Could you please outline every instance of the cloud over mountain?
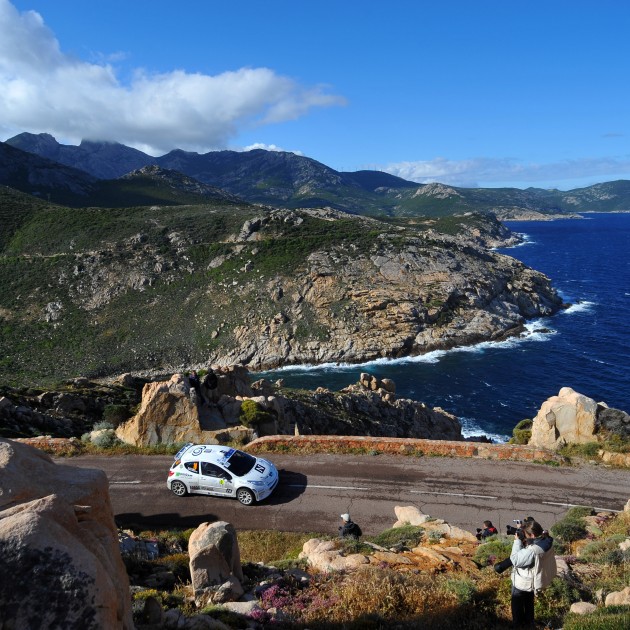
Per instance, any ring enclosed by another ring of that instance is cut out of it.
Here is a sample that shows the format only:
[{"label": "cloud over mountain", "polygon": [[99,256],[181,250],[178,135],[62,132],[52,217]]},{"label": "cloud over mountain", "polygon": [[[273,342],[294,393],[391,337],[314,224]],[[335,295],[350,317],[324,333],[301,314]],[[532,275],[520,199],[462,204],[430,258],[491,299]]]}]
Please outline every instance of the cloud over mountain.
[{"label": "cloud over mountain", "polygon": [[137,68],[129,82],[123,82],[112,63],[92,63],[64,54],[57,39],[36,11],[20,12],[7,0],[0,0],[0,116],[0,131],[5,137],[24,130],[35,132],[47,131],[70,142],[84,139],[117,141],[154,154],[164,153],[175,147],[203,151],[225,147],[242,127],[282,122],[303,116],[312,108],[345,104],[342,97],[329,93],[325,86],[304,86],[267,68],[246,68],[210,75],[175,70],[160,74]]},{"label": "cloud over mountain", "polygon": [[512,185],[514,181],[524,185],[540,185],[546,181],[569,181],[577,178],[592,177],[595,184],[600,177],[615,178],[627,178],[630,167],[630,158],[600,158],[565,160],[560,162],[539,164],[522,162],[514,159],[474,158],[462,160],[452,160],[439,157],[431,160],[409,161],[394,163],[381,167],[382,170],[407,180],[422,183],[438,182],[455,186],[476,187],[481,180],[484,187],[491,181],[493,186]]}]

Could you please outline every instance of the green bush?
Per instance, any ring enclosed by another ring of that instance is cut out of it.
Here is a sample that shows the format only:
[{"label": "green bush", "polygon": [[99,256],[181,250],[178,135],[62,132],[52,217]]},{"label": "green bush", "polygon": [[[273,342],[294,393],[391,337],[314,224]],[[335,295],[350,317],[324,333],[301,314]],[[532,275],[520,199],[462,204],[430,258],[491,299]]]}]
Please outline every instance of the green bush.
[{"label": "green bush", "polygon": [[610,564],[620,564],[623,560],[623,554],[617,544],[625,540],[625,536],[617,534],[606,539],[593,541],[580,550],[580,559],[593,563]]},{"label": "green bush", "polygon": [[111,422],[103,420],[95,423],[92,428],[93,431],[106,430],[113,430],[115,427]]},{"label": "green bush", "polygon": [[509,443],[514,444],[527,444],[531,438],[531,428],[533,424],[533,420],[529,419],[524,419],[517,424],[513,430],[513,437],[509,441]]},{"label": "green bush", "polygon": [[92,438],[92,442],[96,447],[106,449],[110,448],[120,443],[113,429],[109,429],[102,433]]},{"label": "green bush", "polygon": [[593,514],[593,508],[577,506],[570,509],[562,520],[553,525],[550,531],[554,537],[559,538],[561,542],[568,543],[584,538],[587,534],[586,524],[584,520],[584,516],[589,516]]},{"label": "green bush", "polygon": [[181,583],[191,582],[190,565],[190,559],[187,553],[178,553],[160,558],[154,562],[156,565],[163,566],[170,570]]},{"label": "green bush", "polygon": [[453,593],[456,597],[459,604],[463,605],[471,603],[474,599],[477,592],[477,586],[473,581],[467,578],[460,579],[454,578],[448,578],[444,584],[446,591]]},{"label": "green bush", "polygon": [[240,422],[246,427],[255,429],[267,422],[271,422],[275,420],[274,416],[263,408],[260,404],[255,401],[250,399],[246,399],[242,403],[239,416]]},{"label": "green bush", "polygon": [[130,416],[129,409],[126,405],[118,404],[109,404],[111,405],[106,405],[103,411],[103,421],[110,424],[111,428],[115,428],[120,424],[128,420]]},{"label": "green bush", "polygon": [[581,599],[579,591],[564,579],[556,577],[549,586],[537,595],[535,599],[535,617],[537,621],[550,625],[555,628],[560,627],[562,619],[569,609],[572,603]]},{"label": "green bush", "polygon": [[409,525],[403,525],[402,527],[392,528],[384,531],[370,540],[378,545],[387,548],[403,546],[410,548],[418,546],[424,536],[425,530],[421,527]]},{"label": "green bush", "polygon": [[503,535],[499,535],[484,543],[477,548],[472,559],[482,567],[487,566],[491,566],[509,557],[512,549],[513,539]]},{"label": "green bush", "polygon": [[568,614],[564,619],[563,630],[620,630],[624,628],[628,628],[630,621],[630,613],[627,606],[609,606],[611,607],[600,608],[588,615]]},{"label": "green bush", "polygon": [[573,520],[578,519],[582,519],[583,517],[590,516],[594,514],[594,510],[592,507],[580,506],[576,506],[569,509],[563,520],[566,519]]},{"label": "green bush", "polygon": [[587,534],[586,528],[583,522],[568,520],[564,520],[554,524],[551,529],[551,534],[555,537],[559,538],[562,542],[573,542],[584,538]]}]

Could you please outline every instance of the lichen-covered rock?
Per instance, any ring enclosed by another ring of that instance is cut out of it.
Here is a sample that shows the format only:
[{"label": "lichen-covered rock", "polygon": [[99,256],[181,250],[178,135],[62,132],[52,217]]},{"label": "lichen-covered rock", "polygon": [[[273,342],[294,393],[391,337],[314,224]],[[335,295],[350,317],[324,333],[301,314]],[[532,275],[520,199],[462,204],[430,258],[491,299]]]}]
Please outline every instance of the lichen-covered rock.
[{"label": "lichen-covered rock", "polygon": [[239,598],[244,592],[241,584],[244,579],[241,564],[239,547],[235,529],[231,524],[223,521],[219,521],[212,523],[202,523],[191,535],[188,545],[190,560],[190,569],[193,588],[196,600],[202,605],[210,602],[217,603],[225,601],[233,601]]},{"label": "lichen-covered rock", "polygon": [[58,465],[45,453],[28,446],[0,438],[0,607],[5,627],[24,628],[79,628],[91,629],[112,628],[133,629],[128,577],[119,552],[117,534],[108,492],[107,478],[101,470]]},{"label": "lichen-covered rock", "polygon": [[597,608],[597,606],[589,602],[579,601],[581,602],[574,602],[570,608],[570,612],[575,614],[584,615],[593,613]]},{"label": "lichen-covered rock", "polygon": [[555,449],[568,443],[584,443],[598,440],[596,434],[598,429],[597,414],[597,403],[592,399],[575,391],[567,386],[560,390],[559,395],[551,397],[543,403],[533,422],[531,439],[528,444],[539,447]]},{"label": "lichen-covered rock", "polygon": [[605,603],[606,606],[630,606],[630,585],[619,591],[611,592],[606,596]]},{"label": "lichen-covered rock", "polygon": [[305,560],[310,566],[319,571],[326,572],[354,570],[362,566],[369,564],[369,560],[365,555],[359,554],[352,554],[343,556],[334,541],[326,541],[319,539],[312,539],[304,543],[302,552],[299,553],[299,558]]}]

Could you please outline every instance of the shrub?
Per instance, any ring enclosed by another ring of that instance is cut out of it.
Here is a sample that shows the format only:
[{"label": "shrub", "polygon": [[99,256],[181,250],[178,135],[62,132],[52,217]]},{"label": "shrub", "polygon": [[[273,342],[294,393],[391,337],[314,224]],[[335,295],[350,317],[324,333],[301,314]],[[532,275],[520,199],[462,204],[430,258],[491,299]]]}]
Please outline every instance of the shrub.
[{"label": "shrub", "polygon": [[589,615],[568,614],[565,618],[563,625],[563,630],[617,630],[628,627],[629,618],[628,607],[618,606],[612,606],[598,609]]},{"label": "shrub", "polygon": [[593,514],[593,508],[577,506],[570,509],[567,513],[564,518],[552,526],[551,531],[553,536],[558,538],[565,543],[573,542],[585,537],[587,533],[584,517]]},{"label": "shrub", "polygon": [[592,507],[580,506],[576,506],[569,509],[563,520],[567,519],[571,520],[580,519],[586,516],[590,516],[594,514],[594,510]]},{"label": "shrub", "polygon": [[477,592],[477,586],[473,581],[467,578],[460,579],[454,578],[450,578],[446,580],[444,587],[447,591],[453,593],[457,599],[458,603],[461,605],[468,604],[472,602]]},{"label": "shrub", "polygon": [[384,531],[376,537],[372,538],[372,542],[386,548],[399,547],[405,546],[411,548],[418,546],[424,536],[425,530],[421,527],[409,525],[405,525],[397,528],[392,528]]},{"label": "shrub", "polygon": [[535,616],[538,621],[545,623],[554,627],[559,627],[563,617],[568,611],[572,603],[581,599],[579,591],[563,578],[555,578],[548,587],[538,594],[535,599]]},{"label": "shrub", "polygon": [[191,582],[190,565],[190,560],[187,553],[178,553],[160,558],[154,562],[155,564],[165,567],[175,575],[176,579],[182,582]]},{"label": "shrub", "polygon": [[126,421],[130,416],[129,410],[126,405],[118,404],[109,404],[111,405],[106,405],[103,411],[103,422],[111,425],[111,428],[115,428],[120,424]]},{"label": "shrub", "polygon": [[274,416],[270,412],[265,410],[260,404],[255,401],[250,399],[247,399],[242,402],[239,418],[241,423],[248,428],[256,428],[266,422],[274,421]]},{"label": "shrub", "polygon": [[608,564],[620,564],[623,560],[624,553],[618,548],[618,543],[624,541],[625,537],[621,535],[615,535],[608,538],[594,541],[586,545],[580,552],[580,559],[593,563]]},{"label": "shrub", "polygon": [[497,562],[499,562],[509,557],[511,553],[513,540],[505,536],[500,535],[477,547],[473,557],[474,561],[481,566],[492,566]]},{"label": "shrub", "polygon": [[513,430],[513,437],[509,441],[509,443],[514,444],[527,444],[531,438],[531,428],[534,422],[530,419],[524,419],[517,424]]},{"label": "shrub", "polygon": [[98,435],[93,438],[92,442],[96,447],[106,449],[110,448],[121,442],[116,436],[113,429],[109,429],[104,432]]},{"label": "shrub", "polygon": [[321,534],[290,532],[282,532],[274,530],[238,530],[237,535],[241,559],[243,563],[252,562],[275,563],[282,560],[296,560],[303,547],[304,543],[310,539],[323,537]]},{"label": "shrub", "polygon": [[115,427],[111,422],[103,420],[98,422],[93,425],[92,429],[93,431],[106,430],[113,430]]},{"label": "shrub", "polygon": [[559,538],[562,542],[573,542],[583,538],[587,535],[587,531],[583,522],[568,520],[564,520],[554,524],[551,529],[551,534],[555,537]]}]

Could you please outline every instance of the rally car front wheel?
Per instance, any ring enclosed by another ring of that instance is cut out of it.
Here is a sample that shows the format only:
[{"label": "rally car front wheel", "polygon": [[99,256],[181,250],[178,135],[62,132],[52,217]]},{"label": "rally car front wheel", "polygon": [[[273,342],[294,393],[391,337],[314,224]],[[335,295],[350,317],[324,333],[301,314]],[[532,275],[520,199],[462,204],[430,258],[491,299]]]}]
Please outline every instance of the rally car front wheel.
[{"label": "rally car front wheel", "polygon": [[255,501],[254,495],[251,491],[246,488],[239,488],[236,494],[237,499],[244,505],[252,505]]}]

